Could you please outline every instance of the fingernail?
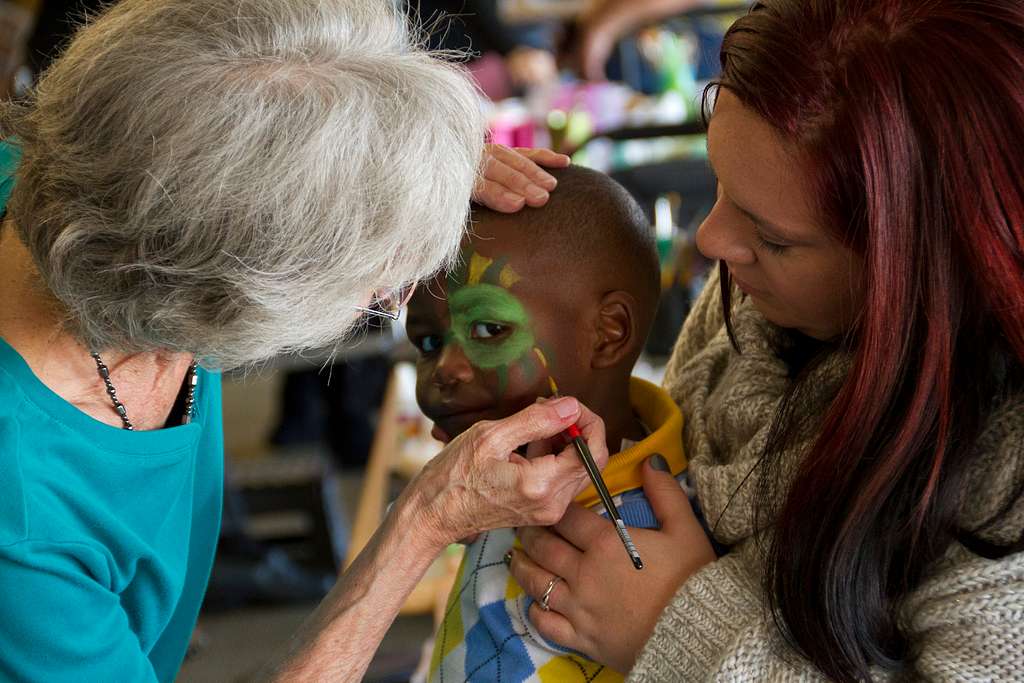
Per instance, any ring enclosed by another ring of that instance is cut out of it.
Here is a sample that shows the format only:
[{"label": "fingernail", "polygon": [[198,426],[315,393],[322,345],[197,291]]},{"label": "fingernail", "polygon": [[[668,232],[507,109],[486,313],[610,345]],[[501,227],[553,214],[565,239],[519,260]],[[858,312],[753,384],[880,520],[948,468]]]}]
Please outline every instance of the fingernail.
[{"label": "fingernail", "polygon": [[559,416],[564,419],[569,417],[574,416],[578,413],[578,404],[575,398],[569,397],[565,397],[551,402]]},{"label": "fingernail", "polygon": [[669,466],[665,458],[660,454],[654,454],[649,459],[650,466],[657,471],[670,472]]},{"label": "fingernail", "polygon": [[550,175],[544,174],[539,180],[549,191],[554,189],[557,185],[557,179]]},{"label": "fingernail", "polygon": [[527,189],[527,195],[531,200],[538,201],[548,200],[549,195],[545,190],[535,185],[530,184]]}]

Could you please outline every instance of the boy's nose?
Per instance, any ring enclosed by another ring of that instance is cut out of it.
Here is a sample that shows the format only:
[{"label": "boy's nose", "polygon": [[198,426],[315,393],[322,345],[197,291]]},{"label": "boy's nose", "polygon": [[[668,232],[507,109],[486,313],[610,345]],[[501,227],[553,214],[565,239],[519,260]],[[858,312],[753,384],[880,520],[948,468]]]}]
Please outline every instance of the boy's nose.
[{"label": "boy's nose", "polygon": [[697,246],[701,253],[709,259],[723,261],[731,265],[753,265],[756,261],[756,255],[750,244],[749,231],[745,229],[745,223],[750,221],[726,205],[724,201],[719,199],[698,229],[696,239]]},{"label": "boy's nose", "polygon": [[472,381],[474,376],[474,369],[461,346],[457,343],[451,343],[444,346],[434,370],[433,381],[439,387],[451,386],[460,383],[468,383]]}]

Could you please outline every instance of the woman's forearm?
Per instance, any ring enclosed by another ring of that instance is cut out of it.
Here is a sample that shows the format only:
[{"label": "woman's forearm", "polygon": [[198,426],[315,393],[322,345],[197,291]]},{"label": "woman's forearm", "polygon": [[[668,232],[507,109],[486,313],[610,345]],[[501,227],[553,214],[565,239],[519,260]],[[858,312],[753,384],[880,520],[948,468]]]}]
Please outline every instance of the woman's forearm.
[{"label": "woman's forearm", "polygon": [[447,445],[403,491],[375,535],[294,638],[287,654],[262,679],[279,682],[359,681],[400,608],[440,551],[455,540],[489,529],[551,524],[560,519],[572,498],[585,486],[588,474],[567,446],[560,454],[537,455],[529,460],[509,455],[521,444],[543,442],[575,423],[581,429],[600,467],[608,461],[603,421],[570,397],[535,404],[500,422],[479,422]]},{"label": "woman's forearm", "polygon": [[272,681],[357,681],[361,679],[380,643],[407,598],[447,542],[438,538],[424,518],[422,494],[411,486],[396,503],[375,535],[316,610],[307,620],[293,641],[285,660],[271,669],[265,679]]}]

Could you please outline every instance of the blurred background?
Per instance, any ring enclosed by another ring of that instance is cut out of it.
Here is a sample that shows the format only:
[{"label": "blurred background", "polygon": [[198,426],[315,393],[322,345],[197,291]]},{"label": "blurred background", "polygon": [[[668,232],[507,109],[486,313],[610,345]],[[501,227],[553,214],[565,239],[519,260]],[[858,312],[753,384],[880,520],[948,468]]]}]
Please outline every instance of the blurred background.
[{"label": "blurred background", "polygon": [[[372,328],[344,347],[283,358],[224,378],[224,402],[227,472],[222,533],[212,579],[190,652],[180,676],[180,681],[245,681],[290,636],[377,527],[390,500],[439,448],[415,404],[414,352],[399,324]],[[458,51],[481,88],[493,142],[522,147],[548,147],[570,154],[575,162],[609,173],[634,194],[656,227],[662,264],[662,299],[655,328],[635,374],[657,381],[693,298],[703,285],[708,266],[693,247],[694,232],[714,201],[715,182],[707,165],[701,112],[704,87],[716,75],[721,35],[747,4],[714,0],[422,0],[402,7],[431,48]],[[110,2],[91,0],[0,0],[0,97],[20,97],[59,52],[78,23]],[[453,581],[462,551],[454,546],[434,563],[387,636],[367,675],[367,681],[419,681],[422,653],[430,651],[435,621]]]}]

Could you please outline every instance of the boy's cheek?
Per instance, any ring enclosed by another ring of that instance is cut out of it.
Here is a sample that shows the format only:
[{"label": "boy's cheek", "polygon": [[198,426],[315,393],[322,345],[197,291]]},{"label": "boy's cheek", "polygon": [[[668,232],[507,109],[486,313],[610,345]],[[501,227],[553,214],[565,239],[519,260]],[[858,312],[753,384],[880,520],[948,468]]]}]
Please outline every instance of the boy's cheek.
[{"label": "boy's cheek", "polygon": [[531,377],[529,383],[523,378],[514,378],[498,400],[501,413],[506,416],[511,415],[535,403],[538,397],[546,397],[550,395],[550,391],[546,374],[539,373],[535,376]]},{"label": "boy's cheek", "polygon": [[431,415],[437,399],[437,395],[433,387],[431,380],[434,364],[421,359],[417,363],[416,401],[421,411],[429,418],[433,419]]}]

